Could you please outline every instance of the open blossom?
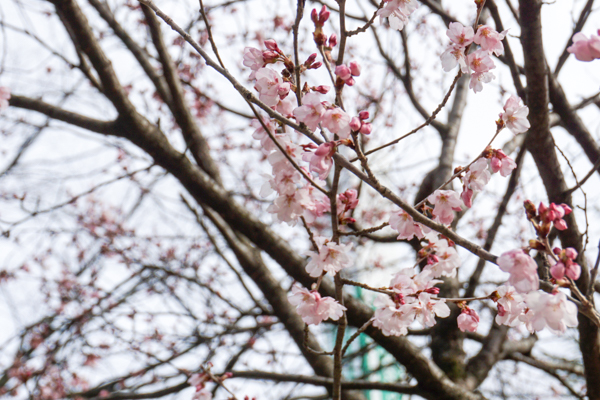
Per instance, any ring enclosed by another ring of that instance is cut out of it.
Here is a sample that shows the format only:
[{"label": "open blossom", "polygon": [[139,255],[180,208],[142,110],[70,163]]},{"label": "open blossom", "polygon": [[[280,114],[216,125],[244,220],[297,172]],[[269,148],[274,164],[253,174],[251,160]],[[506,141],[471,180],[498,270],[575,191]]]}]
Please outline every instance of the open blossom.
[{"label": "open blossom", "polygon": [[287,96],[291,87],[289,82],[284,82],[282,76],[277,72],[269,68],[260,68],[256,73],[256,77],[257,81],[254,88],[259,92],[259,99],[269,106],[274,107],[278,105],[279,101]]},{"label": "open blossom", "polygon": [[476,311],[468,307],[462,309],[461,314],[457,317],[457,322],[459,329],[463,332],[469,331],[470,332],[476,332],[478,325],[479,321],[479,317]]},{"label": "open blossom", "polygon": [[491,175],[487,168],[488,164],[486,159],[480,158],[470,166],[465,175],[461,179],[463,183],[463,191],[461,194],[461,199],[466,207],[471,208],[472,204],[472,198],[476,190],[477,191],[481,191],[491,178]]},{"label": "open blossom", "polygon": [[501,149],[493,151],[493,155],[490,161],[491,168],[493,173],[499,172],[503,177],[507,177],[516,168],[516,164],[513,159],[506,155]]},{"label": "open blossom", "polygon": [[440,56],[443,70],[447,72],[451,71],[453,69],[458,65],[463,73],[467,73],[468,71],[467,63],[465,53],[464,54],[465,48],[458,45],[450,45],[442,55]]},{"label": "open blossom", "polygon": [[482,50],[486,51],[490,54],[494,53],[497,57],[503,54],[504,48],[502,42],[506,35],[507,30],[499,33],[492,28],[486,25],[481,25],[478,29],[473,40],[475,43],[480,45]]},{"label": "open blossom", "polygon": [[311,130],[315,130],[320,122],[325,112],[325,108],[322,104],[318,94],[313,92],[310,92],[303,96],[302,101],[302,106],[295,108],[293,114],[297,120],[306,124]]},{"label": "open blossom", "polygon": [[322,298],[317,291],[310,291],[295,284],[292,288],[292,293],[288,295],[288,299],[291,304],[297,307],[297,313],[301,316],[303,321],[307,324],[317,325],[321,322],[330,318],[337,321],[343,314],[346,308],[338,303],[335,299],[328,297]]},{"label": "open blossom", "polygon": [[544,223],[548,223],[552,222],[555,228],[559,230],[564,230],[568,227],[566,223],[563,218],[565,215],[569,215],[572,211],[572,210],[568,205],[564,204],[557,205],[554,203],[550,203],[549,207],[545,207],[544,203],[540,203],[538,210],[540,218]]},{"label": "open blossom", "polygon": [[443,318],[450,316],[450,310],[444,299],[433,298],[430,293],[423,292],[419,294],[415,307],[416,318],[423,327],[433,327],[436,323],[435,316]]},{"label": "open blossom", "polygon": [[325,238],[315,238],[315,241],[319,247],[318,252],[310,251],[307,253],[311,258],[305,268],[311,277],[320,277],[324,272],[328,272],[334,275],[342,269],[350,266],[353,263],[348,254],[352,248],[352,244],[337,244],[334,242],[329,241]]},{"label": "open blossom", "polygon": [[296,224],[297,220],[303,215],[304,211],[303,203],[307,201],[305,192],[299,190],[289,194],[282,195],[275,199],[272,205],[268,207],[267,211],[272,214],[274,221],[286,222],[287,224],[292,226]]},{"label": "open blossom", "polygon": [[588,62],[596,59],[600,59],[600,30],[598,30],[598,35],[592,35],[588,40],[587,36],[580,32],[576,33],[572,38],[573,44],[569,47],[567,49],[568,52],[574,54],[577,60],[582,61]]},{"label": "open blossom", "polygon": [[336,151],[336,144],[333,142],[326,142],[317,147],[314,153],[310,152],[304,153],[303,160],[309,162],[309,167],[310,171],[316,173],[321,180],[326,179],[330,171],[333,164],[333,160],[332,158]]},{"label": "open blossom", "polygon": [[464,47],[472,43],[474,38],[474,32],[472,26],[464,27],[461,23],[457,22],[451,22],[449,25],[449,29],[445,32],[451,41],[460,46]]},{"label": "open blossom", "polygon": [[520,249],[516,249],[503,253],[498,259],[498,266],[502,271],[510,273],[509,283],[520,293],[526,293],[539,289],[539,279],[537,273],[537,264],[530,256]]},{"label": "open blossom", "polygon": [[389,298],[389,296],[376,297],[374,304],[376,308],[373,319],[373,326],[379,328],[385,336],[400,336],[408,334],[408,328],[415,318],[415,304],[402,304],[396,303]]},{"label": "open blossom", "polygon": [[470,89],[473,89],[474,93],[482,92],[483,88],[483,83],[488,83],[495,79],[495,75],[491,72],[482,72],[478,73],[472,73],[471,76],[469,86]]},{"label": "open blossom", "polygon": [[515,95],[511,95],[504,105],[504,113],[500,113],[500,117],[505,124],[512,132],[516,134],[524,132],[530,128],[530,124],[527,118],[529,111],[528,107],[520,105],[521,99]]},{"label": "open blossom", "polygon": [[471,53],[467,56],[468,65],[471,70],[476,73],[482,73],[487,72],[495,68],[495,64],[489,55],[487,51],[482,50],[478,50]]},{"label": "open blossom", "polygon": [[452,277],[456,276],[457,269],[461,264],[460,258],[455,248],[449,245],[447,239],[438,239],[436,233],[427,236],[429,240],[429,245],[425,247],[431,249],[435,255],[435,257],[428,257],[427,264],[424,268],[424,271],[430,271],[433,279],[443,276]]},{"label": "open blossom", "polygon": [[558,257],[559,259],[550,269],[551,275],[556,279],[563,279],[565,275],[573,280],[577,280],[580,276],[581,272],[581,268],[575,261],[578,255],[577,251],[573,248],[569,248],[562,250],[559,248],[554,248],[553,251]]},{"label": "open blossom", "polygon": [[387,17],[391,28],[397,30],[402,30],[409,16],[418,6],[416,0],[388,0],[385,6],[378,11],[377,14],[380,18],[380,20]]},{"label": "open blossom", "polygon": [[11,97],[10,89],[6,87],[0,87],[0,111],[2,111],[7,108],[8,108],[9,104],[8,100],[9,101]]},{"label": "open blossom", "polygon": [[327,110],[324,114],[322,121],[323,126],[333,133],[338,135],[342,139],[346,139],[350,136],[351,129],[350,125],[351,117],[340,108],[336,106],[335,108]]},{"label": "open blossom", "polygon": [[430,229],[418,223],[415,223],[412,217],[402,209],[398,209],[391,214],[389,222],[390,227],[399,233],[397,240],[410,240],[415,236],[420,239],[424,238],[425,233],[429,232]]},{"label": "open blossom", "polygon": [[527,327],[531,332],[540,331],[546,327],[555,333],[564,333],[567,327],[573,327],[577,326],[577,308],[575,304],[568,301],[566,295],[559,291],[554,294],[550,294],[539,291],[533,291],[526,296],[525,301],[528,308],[527,312],[521,317],[521,321],[526,322]]},{"label": "open blossom", "polygon": [[498,312],[495,319],[499,325],[515,326],[520,323],[519,317],[521,316],[525,308],[524,297],[516,292],[515,288],[509,285],[503,285],[498,287],[495,292],[497,297],[493,300],[497,303]]},{"label": "open blossom", "polygon": [[442,224],[450,224],[454,218],[454,211],[461,211],[462,202],[456,192],[451,190],[437,190],[426,199],[434,205],[433,214]]}]

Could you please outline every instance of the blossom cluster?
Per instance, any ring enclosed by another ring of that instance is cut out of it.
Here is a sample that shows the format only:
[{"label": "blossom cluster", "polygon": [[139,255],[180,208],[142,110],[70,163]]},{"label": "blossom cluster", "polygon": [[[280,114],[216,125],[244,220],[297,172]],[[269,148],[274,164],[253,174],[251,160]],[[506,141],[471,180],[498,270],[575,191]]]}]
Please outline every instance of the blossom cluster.
[{"label": "blossom cluster", "polygon": [[[449,28],[446,33],[451,42],[445,52],[441,55],[442,67],[447,73],[459,65],[462,73],[471,73],[470,85],[469,86],[475,93],[480,92],[483,88],[483,83],[488,83],[495,78],[495,75],[490,71],[496,67],[491,57],[492,54],[499,56],[503,54],[504,49],[502,41],[505,37],[507,31],[499,32],[486,25],[480,25],[475,33],[472,27],[464,27],[460,22],[454,22],[449,24]],[[469,49],[474,42],[481,47],[477,50],[467,54]]]},{"label": "blossom cluster", "polygon": [[399,31],[403,29],[410,15],[418,6],[416,0],[385,0],[385,6],[376,12],[382,22],[383,18],[388,18],[389,23],[391,28]]}]

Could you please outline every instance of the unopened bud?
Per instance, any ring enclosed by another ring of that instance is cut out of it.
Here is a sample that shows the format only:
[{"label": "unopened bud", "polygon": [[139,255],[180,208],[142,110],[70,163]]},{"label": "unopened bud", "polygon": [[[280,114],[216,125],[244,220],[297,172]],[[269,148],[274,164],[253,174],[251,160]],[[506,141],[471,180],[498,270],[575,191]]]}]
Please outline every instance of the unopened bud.
[{"label": "unopened bud", "polygon": [[323,24],[329,19],[330,13],[325,5],[324,4],[319,14],[319,21],[322,25]]},{"label": "unopened bud", "polygon": [[369,123],[363,123],[362,127],[361,125],[360,133],[364,135],[369,135],[372,131],[372,125]]},{"label": "unopened bud", "polygon": [[264,44],[266,48],[272,51],[279,52],[280,52],[280,50],[275,40],[271,39],[269,39],[264,41]]},{"label": "unopened bud", "polygon": [[349,86],[353,86],[355,84],[355,80],[352,78],[346,79],[344,83]]},{"label": "unopened bud", "polygon": [[357,117],[352,117],[352,118],[349,124],[352,131],[358,131],[361,127],[361,122],[359,118]]},{"label": "unopened bud", "polygon": [[537,213],[537,210],[535,206],[532,201],[528,200],[527,199],[524,203],[524,207],[526,211],[528,219],[534,219]]},{"label": "unopened bud", "polygon": [[265,51],[263,51],[262,55],[265,63],[274,63],[278,60],[279,54],[273,51],[267,50]]},{"label": "unopened bud", "polygon": [[351,79],[351,74],[350,70],[347,66],[342,64],[335,67],[335,75],[345,81],[349,79]]},{"label": "unopened bud", "polygon": [[436,295],[439,294],[440,290],[440,288],[436,287],[433,287],[426,289],[425,292]]},{"label": "unopened bud", "polygon": [[318,86],[313,88],[313,90],[322,94],[326,94],[329,92],[330,88],[329,86],[325,85],[320,85]]},{"label": "unopened bud", "polygon": [[357,62],[353,61],[349,63],[349,67],[350,71],[353,76],[360,76],[361,70],[360,66]]},{"label": "unopened bud", "polygon": [[337,44],[337,36],[334,32],[329,38],[329,43],[328,43],[330,48],[332,48],[336,46]]},{"label": "unopened bud", "polygon": [[315,25],[319,24],[319,22],[318,13],[316,9],[313,9],[311,12],[311,19]]},{"label": "unopened bud", "polygon": [[307,59],[304,64],[308,67],[316,60],[317,55],[316,53],[312,53]]},{"label": "unopened bud", "polygon": [[309,68],[310,69],[317,69],[321,67],[322,66],[322,62],[318,61],[320,62],[313,63]]},{"label": "unopened bud", "polygon": [[366,111],[360,111],[358,115],[361,120],[366,120],[368,119],[370,115],[368,111],[364,110]]}]

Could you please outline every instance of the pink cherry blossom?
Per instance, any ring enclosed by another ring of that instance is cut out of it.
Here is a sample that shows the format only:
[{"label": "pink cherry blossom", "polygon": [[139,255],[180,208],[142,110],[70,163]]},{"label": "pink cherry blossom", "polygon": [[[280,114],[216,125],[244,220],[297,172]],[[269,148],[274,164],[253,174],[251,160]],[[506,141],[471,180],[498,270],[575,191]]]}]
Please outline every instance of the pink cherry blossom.
[{"label": "pink cherry blossom", "polygon": [[479,321],[479,317],[476,311],[468,307],[462,309],[461,314],[457,317],[457,322],[459,329],[463,332],[469,331],[470,332],[476,332],[478,325]]},{"label": "pink cherry blossom", "polygon": [[592,35],[588,40],[587,36],[580,32],[575,34],[572,39],[574,43],[569,47],[567,49],[568,52],[574,54],[577,60],[587,62],[592,61],[595,59],[600,59],[600,29],[597,35]]},{"label": "pink cherry blossom", "polygon": [[275,199],[272,205],[267,208],[267,211],[272,214],[274,221],[286,222],[289,225],[294,226],[299,218],[303,215],[304,211],[303,203],[307,201],[305,192],[301,191],[294,191],[294,193],[282,195]]},{"label": "pink cherry blossom", "polygon": [[351,79],[352,75],[350,70],[347,66],[342,64],[335,67],[335,75],[339,77],[341,79],[345,81]]},{"label": "pink cherry blossom", "polygon": [[579,279],[581,272],[581,268],[575,261],[578,255],[577,251],[573,248],[569,248],[562,250],[559,248],[554,248],[553,251],[558,257],[559,260],[550,268],[551,275],[556,279],[563,279],[565,275],[570,278],[574,280]]},{"label": "pink cherry blossom", "polygon": [[9,88],[7,87],[0,87],[0,112],[8,108],[9,104],[9,101],[11,97],[11,93]]},{"label": "pink cherry blossom", "polygon": [[500,150],[494,150],[492,158],[489,162],[493,173],[500,172],[501,176],[506,177],[516,168],[516,164],[513,159],[506,155],[503,151],[499,149]]},{"label": "pink cherry blossom", "polygon": [[522,316],[521,320],[526,323],[527,327],[531,332],[540,331],[546,327],[555,333],[564,333],[567,327],[574,327],[578,325],[577,316],[577,308],[575,304],[568,301],[566,295],[559,291],[554,294],[550,294],[539,291],[533,291],[526,296],[525,301],[528,308],[527,313]]},{"label": "pink cherry blossom", "polygon": [[295,284],[292,288],[292,293],[288,295],[288,299],[291,304],[297,307],[297,311],[305,323],[316,325],[328,319],[337,320],[342,316],[346,308],[338,303],[335,299],[328,297],[322,298],[317,291],[310,291]]},{"label": "pink cherry blossom", "polygon": [[398,304],[393,301],[388,296],[376,298],[374,304],[376,308],[373,319],[373,326],[379,328],[385,336],[402,336],[408,334],[408,328],[415,318],[415,304]]},{"label": "pink cherry blossom", "polygon": [[436,324],[435,317],[444,318],[450,316],[450,310],[444,299],[432,298],[431,294],[423,292],[418,295],[418,301],[415,308],[416,318],[423,327],[431,327]]},{"label": "pink cherry blossom", "polygon": [[460,46],[464,48],[465,47],[473,42],[474,34],[473,28],[469,26],[465,28],[460,22],[451,22],[449,25],[449,29],[445,32],[451,41]]},{"label": "pink cherry blossom", "polygon": [[530,128],[530,124],[527,118],[529,111],[528,107],[520,105],[521,100],[518,96],[511,95],[504,105],[504,113],[499,114],[501,119],[512,132],[516,134],[524,132]]},{"label": "pink cherry blossom", "polygon": [[497,298],[493,300],[497,302],[498,312],[495,319],[499,325],[515,326],[520,323],[519,317],[521,316],[525,308],[524,297],[516,292],[514,287],[507,285],[502,285],[496,289]]},{"label": "pink cherry blossom", "polygon": [[443,70],[447,72],[451,71],[453,69],[458,65],[463,73],[467,73],[468,71],[467,60],[464,52],[465,48],[459,45],[450,45],[442,55],[440,56]]},{"label": "pink cherry blossom", "polygon": [[[306,182],[305,186],[298,190],[306,193],[301,204],[305,211],[303,215],[308,224],[312,224],[316,218],[324,215],[324,213],[331,211],[329,198],[313,187],[310,183]],[[316,184],[324,185],[324,182],[317,181]]]},{"label": "pink cherry blossom", "polygon": [[265,66],[265,62],[263,58],[263,52],[258,49],[250,47],[245,47],[243,55],[243,65],[250,68],[252,72],[249,79],[254,79],[257,71]]},{"label": "pink cherry blossom", "polygon": [[319,237],[314,239],[319,247],[318,252],[312,251],[306,252],[311,258],[305,268],[311,277],[320,277],[324,272],[328,272],[334,275],[341,270],[352,265],[352,261],[349,256],[349,253],[352,247],[352,243],[345,245],[329,241],[325,238]]},{"label": "pink cherry blossom", "polygon": [[450,224],[454,218],[454,211],[461,211],[462,202],[456,192],[451,190],[437,190],[426,199],[434,205],[433,214],[442,224]]},{"label": "pink cherry blossom", "polygon": [[495,68],[495,64],[489,55],[487,51],[482,50],[478,50],[473,52],[467,56],[468,65],[471,70],[475,73],[484,73],[489,71]]},{"label": "pink cherry blossom", "polygon": [[[257,127],[252,136],[255,140],[259,140],[261,144],[261,151],[265,154],[270,154],[273,150],[277,148],[275,144],[265,130],[258,120],[252,120],[252,125]],[[275,127],[271,119],[262,117],[263,123],[269,130],[272,135],[277,136],[275,132]]]},{"label": "pink cherry blossom", "polygon": [[397,30],[402,30],[409,16],[418,6],[416,0],[389,0],[383,8],[378,11],[377,14],[380,18],[380,20],[387,17],[391,28]]},{"label": "pink cherry blossom", "polygon": [[337,196],[337,209],[338,215],[341,215],[348,211],[355,209],[358,204],[358,192],[354,189],[349,189],[342,193]]},{"label": "pink cherry blossom", "polygon": [[390,288],[399,294],[405,296],[416,293],[418,289],[416,283],[414,279],[417,274],[414,268],[404,268],[394,275],[390,283]]},{"label": "pink cherry blossom", "polygon": [[321,180],[326,179],[330,171],[333,164],[333,158],[332,158],[336,151],[336,144],[333,142],[327,142],[319,145],[314,153],[310,152],[304,153],[303,160],[309,162],[309,168],[311,172],[316,173]]},{"label": "pink cherry blossom", "polygon": [[346,139],[349,137],[351,130],[350,125],[351,117],[340,108],[336,106],[335,108],[327,110],[324,115],[322,121],[322,125],[328,129],[331,132],[338,135],[342,139]]},{"label": "pink cherry blossom", "polygon": [[422,239],[426,232],[424,231],[430,229],[418,223],[415,223],[412,217],[402,209],[398,209],[391,214],[389,222],[390,227],[398,232],[399,234],[397,238],[399,240],[411,240],[415,236],[420,239]]},{"label": "pink cherry blossom", "polygon": [[498,266],[502,271],[510,273],[509,284],[513,285],[518,293],[526,293],[539,289],[539,279],[537,273],[537,264],[530,256],[520,249],[516,249],[503,253],[498,259]]},{"label": "pink cherry blossom", "polygon": [[483,83],[488,83],[495,79],[495,75],[491,72],[483,72],[479,73],[472,73],[471,76],[469,86],[470,89],[473,89],[474,93],[482,92],[483,88]]},{"label": "pink cherry blossom", "polygon": [[303,96],[302,101],[302,106],[294,109],[293,114],[297,120],[306,124],[310,129],[314,131],[317,127],[325,111],[318,94],[312,92]]},{"label": "pink cherry blossom", "polygon": [[290,87],[290,82],[284,82],[282,76],[277,72],[269,68],[260,68],[256,73],[256,77],[257,81],[254,88],[259,92],[259,99],[270,107],[274,107],[278,105],[280,98],[284,98],[289,93]]},{"label": "pink cherry blossom", "polygon": [[478,29],[473,40],[475,43],[480,45],[482,49],[486,51],[490,54],[494,54],[498,56],[502,55],[504,49],[502,41],[505,37],[507,32],[506,30],[500,33],[499,33],[492,28],[486,25],[481,25]]},{"label": "pink cherry blossom", "polygon": [[462,178],[463,184],[472,189],[476,191],[481,191],[489,181],[491,179],[491,175],[488,169],[487,170],[488,164],[485,158],[480,158],[470,166],[464,177]]},{"label": "pink cherry blossom", "polygon": [[435,255],[435,259],[429,257],[425,269],[423,270],[431,272],[433,278],[437,278],[443,276],[452,277],[456,276],[457,268],[461,266],[461,261],[457,251],[454,247],[449,246],[447,239],[438,239],[436,233],[428,235],[429,245],[426,247],[431,249]]}]

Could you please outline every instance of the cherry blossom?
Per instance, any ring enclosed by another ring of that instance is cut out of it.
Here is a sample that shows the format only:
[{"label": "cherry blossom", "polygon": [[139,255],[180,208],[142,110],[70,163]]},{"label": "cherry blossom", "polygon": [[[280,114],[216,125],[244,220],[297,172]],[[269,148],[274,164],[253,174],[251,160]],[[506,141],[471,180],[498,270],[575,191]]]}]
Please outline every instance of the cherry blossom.
[{"label": "cherry blossom", "polygon": [[500,325],[515,326],[520,323],[519,317],[521,316],[525,308],[524,297],[516,292],[515,288],[509,285],[502,285],[496,289],[495,293],[496,297],[492,299],[497,303],[498,312],[495,318],[496,322]]},{"label": "cherry blossom", "polygon": [[559,248],[554,248],[553,251],[555,255],[557,255],[559,260],[550,268],[551,275],[556,279],[563,279],[565,275],[570,278],[574,280],[579,279],[581,272],[581,268],[575,261],[578,255],[577,251],[570,247],[563,250]]},{"label": "cherry blossom", "polygon": [[467,56],[468,65],[471,70],[476,73],[484,73],[489,71],[495,68],[495,64],[489,55],[487,51],[483,50],[478,50],[473,52]]},{"label": "cherry blossom", "polygon": [[388,0],[385,6],[378,11],[377,14],[380,18],[382,20],[387,17],[391,28],[397,30],[402,30],[409,16],[418,6],[416,0]]},{"label": "cherry blossom", "polygon": [[462,310],[461,314],[457,317],[457,322],[459,329],[463,332],[469,331],[470,332],[476,332],[478,325],[479,321],[479,317],[476,311],[470,308],[465,306]]},{"label": "cherry blossom", "polygon": [[308,128],[314,131],[320,122],[325,112],[325,108],[322,104],[318,94],[311,92],[303,96],[302,101],[302,106],[295,108],[293,114],[297,120],[306,124]]},{"label": "cherry blossom", "polygon": [[267,211],[273,215],[274,221],[286,222],[289,225],[294,226],[299,218],[303,215],[304,211],[303,203],[307,202],[309,200],[305,191],[297,190],[290,194],[282,195],[275,199],[272,205],[267,208]]},{"label": "cherry blossom", "polygon": [[423,327],[433,327],[436,323],[435,316],[443,318],[450,316],[450,310],[444,299],[432,298],[431,294],[423,292],[418,295],[418,301],[415,307],[416,318]]},{"label": "cherry blossom", "polygon": [[303,321],[307,324],[317,325],[323,321],[328,319],[337,320],[342,316],[346,308],[338,303],[336,300],[330,297],[321,297],[317,291],[310,291],[295,284],[292,288],[292,293],[288,295],[288,299],[291,304],[297,307],[297,313],[301,316]]},{"label": "cherry blossom", "polygon": [[463,183],[463,192],[461,193],[461,197],[466,207],[470,208],[472,205],[472,197],[475,191],[481,191],[491,178],[491,174],[487,168],[488,164],[486,158],[480,158],[471,165],[465,175],[461,179]]},{"label": "cherry blossom", "polygon": [[266,64],[263,58],[263,52],[258,49],[250,47],[245,47],[243,54],[243,65],[250,68],[252,72],[249,79],[255,79],[256,73],[259,69],[263,68]]},{"label": "cherry blossom", "polygon": [[534,291],[526,295],[525,301],[528,308],[527,312],[521,317],[521,321],[525,322],[530,332],[539,331],[547,327],[554,333],[564,333],[567,327],[574,327],[578,325],[577,316],[577,309],[576,305],[568,301],[566,295],[559,291],[554,294],[550,294],[539,291]]},{"label": "cherry blossom", "polygon": [[393,301],[387,296],[376,297],[374,304],[376,308],[373,319],[373,326],[379,328],[385,336],[402,336],[408,334],[408,328],[415,318],[416,306],[415,304],[398,304]]},{"label": "cherry blossom", "polygon": [[326,179],[330,171],[333,164],[333,160],[332,158],[336,151],[336,143],[332,142],[326,142],[317,147],[314,153],[310,152],[304,153],[303,160],[309,162],[309,167],[310,171],[316,173],[321,180]]},{"label": "cherry blossom", "polygon": [[[255,140],[259,140],[262,146],[261,151],[265,154],[269,154],[277,148],[275,144],[265,130],[262,124],[257,120],[252,121],[253,126],[257,126],[257,128],[254,132],[252,136]],[[266,118],[262,118],[263,123],[269,130],[272,135],[278,136],[275,132],[275,127],[271,119]]]},{"label": "cherry blossom", "polygon": [[527,118],[529,111],[528,106],[520,106],[521,99],[515,95],[511,95],[504,105],[504,113],[500,113],[500,117],[507,127],[515,134],[521,133],[526,131],[530,128],[530,124]]},{"label": "cherry blossom", "polygon": [[412,217],[402,209],[398,209],[392,213],[389,220],[389,224],[392,229],[396,230],[399,234],[397,238],[399,240],[411,240],[415,236],[421,240],[425,234],[430,229],[418,223],[415,223]]},{"label": "cherry blossom", "polygon": [[442,276],[452,277],[456,276],[457,269],[461,264],[460,258],[455,248],[450,246],[447,239],[442,238],[438,240],[437,234],[432,232],[432,234],[428,235],[429,243],[426,249],[431,249],[435,254],[435,258],[428,257],[426,268],[425,266],[424,271],[430,271],[434,279]]},{"label": "cherry blossom", "polygon": [[574,35],[572,39],[573,43],[570,47],[566,48],[568,52],[574,54],[577,60],[587,62],[592,61],[595,59],[600,59],[600,30],[598,30],[598,35],[591,35],[589,39],[583,33],[579,32]]},{"label": "cherry blossom", "polygon": [[479,73],[475,73],[471,74],[469,86],[470,89],[473,89],[474,93],[482,92],[483,88],[483,83],[488,83],[495,79],[495,75],[490,72],[483,72]]},{"label": "cherry blossom", "polygon": [[500,176],[507,177],[516,168],[516,164],[513,159],[506,155],[502,150],[498,149],[493,151],[492,157],[490,161],[490,165],[493,173],[500,172]]},{"label": "cherry blossom", "polygon": [[256,73],[256,77],[257,81],[254,88],[259,92],[259,99],[269,106],[274,107],[278,105],[280,98],[284,98],[290,91],[290,82],[284,82],[282,76],[277,72],[269,68],[260,68]]},{"label": "cherry blossom", "polygon": [[11,93],[9,88],[7,87],[0,87],[0,111],[7,109],[9,105],[9,101],[11,97]]},{"label": "cherry blossom", "polygon": [[433,214],[442,224],[450,224],[454,218],[454,211],[461,211],[462,202],[456,192],[451,190],[437,190],[426,199],[434,205]]},{"label": "cherry blossom", "polygon": [[338,135],[342,139],[348,139],[351,131],[350,124],[351,119],[349,115],[340,108],[336,106],[335,108],[327,110],[324,115],[322,121],[323,126],[333,133]]},{"label": "cherry blossom", "polygon": [[504,48],[502,42],[506,35],[507,30],[499,33],[492,28],[486,25],[481,25],[478,29],[473,40],[475,43],[480,45],[482,50],[486,51],[490,54],[494,53],[497,57],[503,54]]},{"label": "cherry blossom", "polygon": [[567,215],[571,214],[572,210],[569,206],[565,204],[557,205],[551,202],[549,207],[545,207],[544,203],[540,203],[538,210],[541,221],[545,223],[553,223],[555,228],[559,230],[564,230],[568,227],[566,223],[563,218],[566,214]]},{"label": "cherry blossom", "polygon": [[442,55],[440,56],[443,70],[447,72],[451,71],[453,69],[458,65],[463,73],[468,73],[468,68],[466,58],[464,51],[465,51],[464,47],[457,45],[450,45]]},{"label": "cherry blossom", "polygon": [[354,189],[349,189],[344,192],[338,195],[336,203],[337,205],[337,212],[340,217],[342,223],[343,221],[347,219],[342,216],[347,212],[355,209],[358,204],[358,192]]},{"label": "cherry blossom", "polygon": [[333,242],[321,237],[314,238],[318,246],[318,252],[310,251],[307,253],[311,258],[305,268],[311,277],[320,277],[324,272],[328,272],[334,275],[342,269],[351,266],[352,262],[348,254],[352,247],[351,243],[346,245]]},{"label": "cherry blossom", "polygon": [[460,22],[452,22],[449,24],[449,28],[446,32],[446,34],[450,39],[451,41],[460,46],[465,47],[473,42],[474,34],[473,28],[469,26],[465,28]]},{"label": "cherry blossom", "polygon": [[537,264],[530,256],[520,249],[516,249],[503,253],[498,259],[498,266],[502,271],[510,273],[509,283],[514,286],[518,293],[526,293],[539,289],[539,279],[537,273]]}]

